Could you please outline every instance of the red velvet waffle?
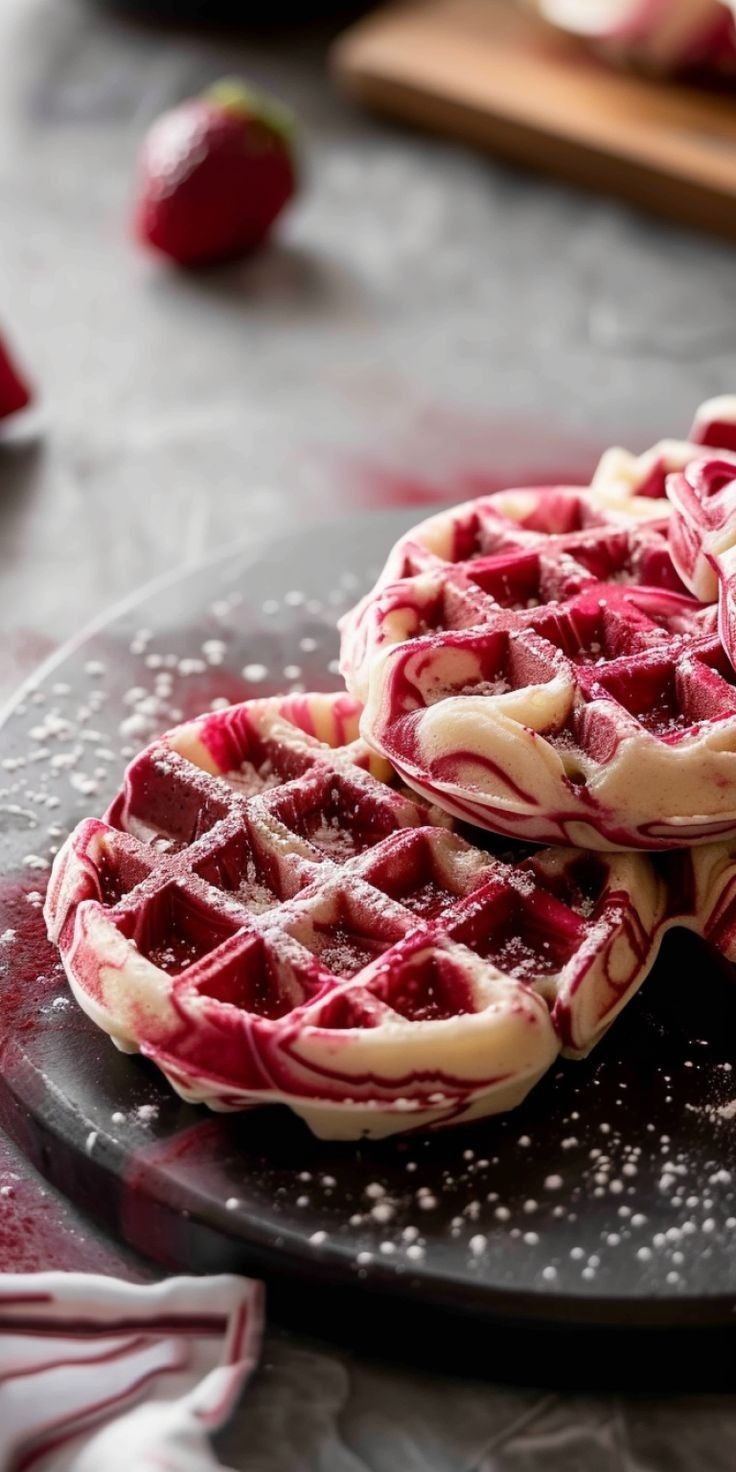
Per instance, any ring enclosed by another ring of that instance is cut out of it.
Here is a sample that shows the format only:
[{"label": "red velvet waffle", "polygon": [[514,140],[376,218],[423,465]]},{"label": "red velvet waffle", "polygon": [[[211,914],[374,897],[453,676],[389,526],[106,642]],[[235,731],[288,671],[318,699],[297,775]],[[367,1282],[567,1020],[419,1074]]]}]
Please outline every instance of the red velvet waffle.
[{"label": "red velvet waffle", "polygon": [[45,913],[78,1002],[120,1047],[153,1058],[179,1093],[219,1109],[285,1102],[323,1137],[350,1138],[453,1123],[512,1108],[563,1051],[580,1056],[593,1046],[648,973],[665,927],[681,922],[711,936],[727,956],[734,953],[736,866],[724,845],[670,857],[671,875],[642,854],[596,856],[558,848],[505,860],[476,847],[394,786],[356,736],[360,708],[349,697],[314,695],[248,702],[178,728],[136,758],[107,820],[81,822],[56,859]]},{"label": "red velvet waffle", "polygon": [[[641,458],[609,451],[589,491],[558,488],[506,492],[442,512],[400,539],[375,590],[343,620],[342,669],[351,692],[366,703],[361,730],[372,748],[386,756],[412,787],[456,816],[497,832],[536,842],[561,842],[591,849],[681,847],[736,831],[736,691],[733,670],[718,636],[716,606],[690,594],[678,573],[669,548],[670,509],[664,486],[688,481],[671,474],[703,450],[692,443],[665,443]],[[693,437],[724,441],[720,479],[735,462],[736,399],[702,406]]]},{"label": "red velvet waffle", "polygon": [[684,583],[697,598],[703,601],[719,601],[718,625],[720,638],[732,665],[736,668],[736,468],[732,462],[720,458],[696,460],[690,463],[684,472],[670,477],[667,484],[667,495],[673,509],[669,525],[669,541],[673,561]]},{"label": "red velvet waffle", "polygon": [[634,991],[650,967],[667,914],[667,887],[647,859],[632,854],[599,858],[559,849],[505,862],[450,831],[439,814],[404,795],[356,737],[359,707],[347,696],[302,696],[246,703],[180,727],[139,755],[106,822],[90,819],[79,825],[57,858],[47,897],[47,921],[79,1003],[121,1048],[152,1057],[182,1096],[225,1109],[269,1102],[286,1102],[324,1137],[379,1135],[477,1117],[515,1106],[560,1053],[586,1053]]}]

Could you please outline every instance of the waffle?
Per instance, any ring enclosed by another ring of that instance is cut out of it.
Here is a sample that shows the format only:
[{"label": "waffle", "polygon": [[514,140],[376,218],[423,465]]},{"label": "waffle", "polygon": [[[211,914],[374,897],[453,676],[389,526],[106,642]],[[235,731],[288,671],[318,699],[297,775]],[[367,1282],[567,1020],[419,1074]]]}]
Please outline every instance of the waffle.
[{"label": "waffle", "polygon": [[669,541],[673,563],[684,583],[697,598],[704,602],[718,602],[719,636],[732,665],[736,668],[736,467],[723,457],[692,461],[684,471],[669,478],[667,492],[672,508],[669,530]]},{"label": "waffle", "polygon": [[46,920],[79,1004],[122,1049],[152,1058],[182,1097],[224,1110],[269,1103],[287,1104],[322,1138],[353,1138],[447,1125],[510,1109],[519,1103],[560,1054],[585,1055],[646,977],[667,926],[684,922],[731,953],[736,867],[726,846],[700,850],[696,863],[684,852],[656,862],[641,854],[592,855],[564,849],[494,854],[453,830],[438,811],[413,800],[357,736],[360,708],[348,695],[304,695],[248,702],[180,726],[136,757],[106,820],[82,821],[56,859],[46,902]]},{"label": "waffle", "polygon": [[719,634],[716,603],[702,601],[704,580],[693,582],[682,556],[673,558],[671,534],[679,513],[672,512],[664,488],[686,483],[709,440],[724,441],[718,465],[736,467],[736,399],[712,401],[700,410],[689,442],[665,442],[640,457],[608,451],[589,489],[545,488],[501,493],[442,512],[412,531],[395,546],[376,588],[342,622],[341,668],[350,691],[366,705],[361,730],[372,748],[387,758],[411,787],[458,818],[520,840],[601,850],[678,848],[724,836],[736,831],[736,692],[733,669]]}]

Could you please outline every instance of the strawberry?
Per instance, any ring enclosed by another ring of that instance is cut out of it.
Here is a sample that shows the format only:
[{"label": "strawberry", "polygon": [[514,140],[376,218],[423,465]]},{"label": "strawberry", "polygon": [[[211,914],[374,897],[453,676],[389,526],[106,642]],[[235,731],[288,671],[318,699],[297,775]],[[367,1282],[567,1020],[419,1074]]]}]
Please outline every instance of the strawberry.
[{"label": "strawberry", "polygon": [[277,103],[235,81],[224,81],[197,99],[188,100],[160,117],[149,132],[143,146],[135,226],[138,237],[183,266],[196,266],[236,258],[259,246],[296,188],[292,121],[289,114]]},{"label": "strawberry", "polygon": [[19,374],[1,338],[0,339],[0,420],[17,412],[27,406],[31,400],[31,393],[29,387]]}]

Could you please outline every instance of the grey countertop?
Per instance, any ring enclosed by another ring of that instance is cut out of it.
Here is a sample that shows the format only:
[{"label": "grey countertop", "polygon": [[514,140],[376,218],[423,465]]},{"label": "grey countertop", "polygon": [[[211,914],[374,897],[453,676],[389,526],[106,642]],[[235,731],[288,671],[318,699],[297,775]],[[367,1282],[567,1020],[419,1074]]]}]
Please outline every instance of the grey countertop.
[{"label": "grey countertop", "polygon": [[[511,479],[586,475],[601,448],[614,440],[635,446],[685,430],[697,401],[736,384],[736,274],[731,249],[360,116],[339,99],[325,78],[324,38],[304,32],[250,42],[137,29],[74,0],[1,0],[0,34],[0,319],[42,392],[37,437],[13,436],[0,452],[0,700],[44,655],[106,605],[162,570],[184,565],[237,534],[258,536],[289,518],[343,514],[354,506],[438,498]],[[221,1447],[234,1466],[253,1472],[551,1472],[726,1472],[736,1459],[736,1412],[725,1397],[633,1399],[564,1396],[417,1373],[273,1329],[260,1373]],[[189,279],[146,258],[130,240],[127,225],[133,163],[144,127],[166,104],[235,69],[274,89],[295,107],[303,127],[303,191],[271,248],[244,266]],[[87,1226],[66,1216],[64,1232],[83,1248]],[[0,1150],[0,1169],[24,1170]]]}]

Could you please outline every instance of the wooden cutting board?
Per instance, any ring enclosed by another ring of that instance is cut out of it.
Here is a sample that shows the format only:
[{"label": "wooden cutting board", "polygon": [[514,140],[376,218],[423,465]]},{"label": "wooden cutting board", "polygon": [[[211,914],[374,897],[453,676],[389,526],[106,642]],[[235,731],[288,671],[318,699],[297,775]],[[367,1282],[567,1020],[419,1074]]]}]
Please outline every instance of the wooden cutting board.
[{"label": "wooden cutting board", "polygon": [[332,65],[339,83],[354,97],[387,113],[480,146],[509,159],[595,190],[613,193],[666,216],[736,238],[736,97],[613,71],[576,41],[552,30],[514,0],[411,0],[369,15],[344,34],[332,49]]}]

